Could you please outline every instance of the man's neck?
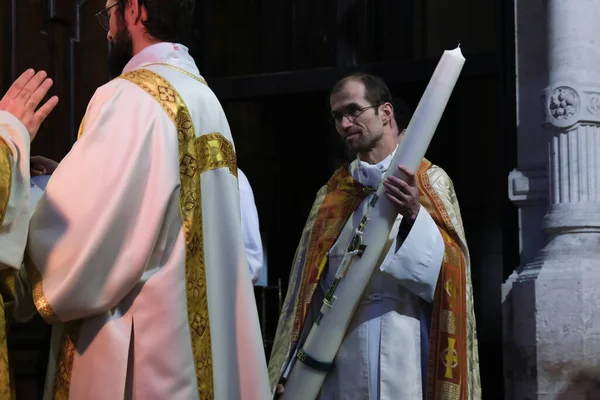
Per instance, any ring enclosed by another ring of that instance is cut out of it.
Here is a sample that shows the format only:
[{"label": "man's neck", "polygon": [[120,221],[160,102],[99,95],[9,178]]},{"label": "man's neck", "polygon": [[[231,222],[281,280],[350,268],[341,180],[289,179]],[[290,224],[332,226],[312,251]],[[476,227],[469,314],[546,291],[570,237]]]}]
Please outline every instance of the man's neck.
[{"label": "man's neck", "polygon": [[396,142],[392,139],[390,135],[382,137],[375,147],[368,152],[364,153],[358,153],[358,158],[362,161],[366,162],[373,165],[377,164],[382,161],[391,154],[396,148]]},{"label": "man's neck", "polygon": [[161,43],[161,41],[157,40],[149,40],[145,37],[144,40],[134,41],[133,50],[133,52],[134,56],[138,54],[148,47],[149,47],[155,44]]}]

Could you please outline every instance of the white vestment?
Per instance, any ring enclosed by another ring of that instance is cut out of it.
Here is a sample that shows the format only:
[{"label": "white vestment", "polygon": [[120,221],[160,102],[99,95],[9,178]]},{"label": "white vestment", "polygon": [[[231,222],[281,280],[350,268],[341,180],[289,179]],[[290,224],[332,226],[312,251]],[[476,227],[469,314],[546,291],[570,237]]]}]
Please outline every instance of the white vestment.
[{"label": "white vestment", "polygon": [[26,243],[29,222],[30,174],[30,136],[25,126],[16,117],[5,111],[0,111],[0,139],[6,144],[10,151],[11,178],[10,193],[5,213],[0,230],[0,269],[11,268],[16,270],[20,268]]},{"label": "white vestment", "polygon": [[250,184],[245,174],[238,168],[238,174],[240,197],[240,204],[242,223],[242,227],[250,274],[253,283],[257,283],[263,264],[263,250],[261,236],[259,226],[259,220],[252,189]]},{"label": "white vestment", "polygon": [[[80,321],[81,325],[75,351],[70,383],[70,398],[111,400],[127,398],[148,400],[197,399],[198,395],[186,300],[185,240],[180,209],[180,160],[177,128],[158,101],[134,83],[124,79],[116,79],[97,89],[86,111],[81,137],[53,174],[31,220],[27,254],[41,275],[45,307],[33,296],[41,315],[64,322]],[[202,233],[210,330],[215,399],[266,399],[269,393],[266,365],[256,307],[245,256],[235,171],[220,167],[201,172]],[[190,114],[197,137],[217,133],[232,144],[232,137],[223,109],[210,89],[189,75],[200,76],[197,67],[184,46],[170,43],[159,43],[146,48],[129,61],[124,72],[146,68],[165,78],[181,96]],[[62,324],[55,324],[45,397],[50,398],[53,390],[56,357]],[[160,96],[171,97],[167,88],[160,88]]]},{"label": "white vestment", "polygon": [[[428,335],[429,323],[427,310],[432,302],[443,259],[445,246],[438,228],[429,214],[422,205],[417,217],[407,236],[397,240],[402,216],[398,217],[390,233],[386,249],[389,249],[380,264],[375,270],[359,304],[335,359],[335,367],[328,374],[320,392],[319,400],[377,400],[419,400],[423,398],[422,360],[427,360],[427,354],[421,354],[427,340],[422,334]],[[363,211],[369,204],[374,193],[363,200],[346,225],[329,253],[329,263],[327,271],[316,290],[305,323],[299,346],[303,344],[322,305],[324,294],[331,285],[352,236],[359,224]],[[393,157],[393,153],[376,165],[356,160],[350,164],[349,171],[353,178],[365,186],[378,187]],[[291,362],[285,375],[290,374]]]}]

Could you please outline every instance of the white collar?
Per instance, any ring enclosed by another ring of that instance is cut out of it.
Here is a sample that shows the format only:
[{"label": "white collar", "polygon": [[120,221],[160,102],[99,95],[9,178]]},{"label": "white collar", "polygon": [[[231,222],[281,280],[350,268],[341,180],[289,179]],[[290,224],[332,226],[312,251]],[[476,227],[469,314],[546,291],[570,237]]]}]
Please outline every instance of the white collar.
[{"label": "white collar", "polygon": [[361,160],[357,157],[349,166],[349,171],[353,178],[365,186],[378,187],[382,180],[384,175],[387,171],[398,147],[398,144],[392,153],[391,153],[383,160],[376,164],[371,164]]},{"label": "white collar", "polygon": [[183,69],[195,75],[199,76],[200,74],[198,69],[186,46],[176,43],[163,42],[151,45],[145,48],[137,54],[128,62],[122,72],[125,73],[138,69],[146,65],[156,63],[166,63]]}]

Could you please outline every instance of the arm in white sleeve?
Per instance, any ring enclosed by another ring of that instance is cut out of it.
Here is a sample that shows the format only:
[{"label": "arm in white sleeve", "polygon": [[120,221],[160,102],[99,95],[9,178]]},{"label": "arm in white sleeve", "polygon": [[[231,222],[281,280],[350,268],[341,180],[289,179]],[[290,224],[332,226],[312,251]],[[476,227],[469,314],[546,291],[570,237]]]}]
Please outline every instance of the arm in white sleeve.
[{"label": "arm in white sleeve", "polygon": [[413,293],[428,302],[432,302],[442,264],[445,246],[439,229],[430,215],[422,205],[414,223],[403,242],[399,243],[398,236],[394,241],[380,269],[396,278],[405,287]]},{"label": "arm in white sleeve", "polygon": [[5,111],[0,111],[0,257],[0,270],[6,268],[18,269],[21,265],[26,244],[29,221],[30,171],[29,161],[30,157],[30,136],[26,128],[16,117]]},{"label": "arm in white sleeve", "polygon": [[263,265],[263,251],[259,225],[259,220],[252,189],[248,180],[244,173],[238,169],[238,173],[240,197],[240,204],[242,223],[242,227],[250,274],[253,284],[257,282],[259,278],[259,273]]},{"label": "arm in white sleeve", "polygon": [[60,321],[65,322],[101,314],[115,307],[140,281],[162,229],[166,214],[180,210],[171,199],[178,196],[179,178],[178,144],[176,128],[157,101],[130,82],[117,79],[99,89],[94,96],[87,110],[82,135],[54,173],[31,219],[27,252],[29,258],[28,269],[32,281],[34,302],[41,316],[49,323]]}]

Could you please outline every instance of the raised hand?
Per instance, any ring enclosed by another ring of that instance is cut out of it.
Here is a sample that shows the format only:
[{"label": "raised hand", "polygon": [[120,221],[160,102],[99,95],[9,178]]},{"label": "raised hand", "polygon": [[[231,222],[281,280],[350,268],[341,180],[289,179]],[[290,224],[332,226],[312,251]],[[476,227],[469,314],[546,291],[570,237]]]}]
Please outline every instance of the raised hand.
[{"label": "raised hand", "polygon": [[22,74],[13,84],[9,89],[5,95],[0,101],[0,109],[9,112],[17,118],[24,124],[28,131],[32,140],[34,139],[42,123],[48,116],[58,103],[58,97],[54,96],[50,99],[38,109],[38,107],[46,95],[53,84],[52,79],[48,78],[46,71],[40,71],[36,74],[33,69],[29,69]]}]

